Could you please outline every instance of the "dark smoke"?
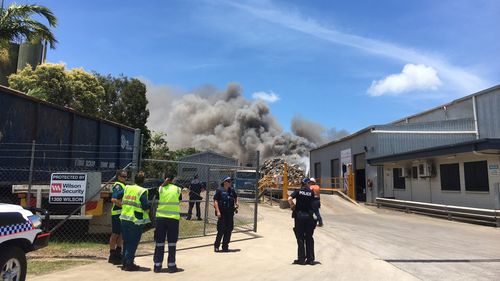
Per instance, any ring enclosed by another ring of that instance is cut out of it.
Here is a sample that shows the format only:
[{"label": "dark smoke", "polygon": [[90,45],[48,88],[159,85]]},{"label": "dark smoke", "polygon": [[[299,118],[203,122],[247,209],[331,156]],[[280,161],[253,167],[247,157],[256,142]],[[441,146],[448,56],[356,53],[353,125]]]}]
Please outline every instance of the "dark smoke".
[{"label": "dark smoke", "polygon": [[242,96],[242,89],[237,83],[230,84],[225,91],[219,92],[215,88],[207,86],[196,90],[189,94],[181,95],[181,91],[171,89],[167,87],[157,87],[146,82],[148,86],[149,109],[151,113],[148,125],[152,130],[166,132],[169,147],[173,148],[194,147],[199,150],[210,150],[232,156],[242,161],[246,160],[248,154],[257,150],[261,151],[261,157],[266,158],[285,155],[294,157],[298,159],[309,156],[309,150],[326,141],[326,130],[320,125],[305,120],[301,118],[295,118],[292,125],[293,133],[286,133],[277,122],[266,103],[262,101],[249,101]]},{"label": "dark smoke", "polygon": [[320,124],[309,121],[300,116],[295,116],[292,121],[292,127],[291,125],[292,132],[298,136],[305,138],[314,144],[321,145],[334,140],[339,139],[343,137],[348,135],[348,132],[344,130],[337,131],[337,130],[333,128],[328,130]]}]

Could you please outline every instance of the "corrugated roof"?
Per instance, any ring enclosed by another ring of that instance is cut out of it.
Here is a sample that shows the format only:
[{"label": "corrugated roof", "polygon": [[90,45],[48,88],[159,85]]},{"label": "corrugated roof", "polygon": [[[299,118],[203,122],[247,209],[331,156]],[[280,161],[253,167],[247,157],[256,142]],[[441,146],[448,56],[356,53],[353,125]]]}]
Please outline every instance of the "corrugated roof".
[{"label": "corrugated roof", "polygon": [[[500,90],[500,84],[489,88],[458,99],[454,100],[450,102],[416,114],[405,117],[389,123],[383,125],[395,124],[409,119],[427,114],[433,111],[438,110],[444,107],[461,102],[470,98],[474,96],[479,96],[496,90]],[[323,148],[355,137],[361,134],[371,130],[378,126],[384,126],[382,125],[372,125],[365,128],[345,137],[329,142],[311,150],[310,152],[318,150]]]}]

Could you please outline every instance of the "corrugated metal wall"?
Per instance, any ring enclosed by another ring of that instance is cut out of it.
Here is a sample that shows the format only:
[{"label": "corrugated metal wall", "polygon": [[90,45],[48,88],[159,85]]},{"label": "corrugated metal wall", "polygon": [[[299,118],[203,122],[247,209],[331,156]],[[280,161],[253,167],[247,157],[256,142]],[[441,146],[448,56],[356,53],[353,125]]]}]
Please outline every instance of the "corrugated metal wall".
[{"label": "corrugated metal wall", "polygon": [[500,90],[496,90],[491,92],[477,96],[476,100],[478,117],[478,123],[480,138],[500,138]]},{"label": "corrugated metal wall", "polygon": [[474,118],[473,111],[472,98],[461,100],[453,102],[445,106],[440,107],[423,113],[412,116],[395,123],[401,124],[406,123],[406,119],[410,123],[428,122],[442,120],[465,119],[471,118],[472,119]]},{"label": "corrugated metal wall", "polygon": [[[210,152],[203,152],[178,159],[182,162],[191,162],[194,164],[183,163],[179,163],[178,168],[178,177],[181,181],[192,180],[194,175],[197,174],[201,182],[220,182],[221,179],[227,176],[234,176],[235,168],[223,167],[217,167],[216,165],[232,166],[235,167],[239,164],[236,159]],[[195,163],[202,163],[208,165],[200,165]],[[211,167],[207,166],[211,164]],[[210,173],[208,172],[210,167]]]},{"label": "corrugated metal wall", "polygon": [[[375,133],[378,145],[378,149],[374,151],[373,157],[378,157],[387,155],[396,154],[432,147],[458,143],[476,139],[475,134],[425,134],[403,133]],[[394,131],[475,131],[474,119],[456,119],[458,120],[439,121],[431,122],[413,123],[394,125],[386,125],[376,126],[375,130]]]}]

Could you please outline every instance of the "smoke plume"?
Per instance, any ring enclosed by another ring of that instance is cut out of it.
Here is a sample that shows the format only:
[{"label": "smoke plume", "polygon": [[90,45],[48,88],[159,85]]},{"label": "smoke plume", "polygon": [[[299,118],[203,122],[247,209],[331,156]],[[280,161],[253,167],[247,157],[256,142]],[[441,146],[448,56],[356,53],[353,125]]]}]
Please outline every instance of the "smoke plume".
[{"label": "smoke plume", "polygon": [[169,147],[173,148],[194,147],[199,150],[210,150],[235,157],[243,162],[249,154],[258,150],[264,159],[271,157],[284,155],[299,158],[309,155],[309,150],[325,142],[326,131],[321,125],[310,122],[300,117],[294,118],[292,126],[293,133],[284,132],[271,113],[267,104],[261,100],[250,101],[243,97],[241,87],[235,83],[228,85],[226,90],[221,91],[209,86],[203,87],[186,94],[181,91],[167,87],[159,87],[147,82],[150,117],[147,125],[153,130],[166,132]]}]

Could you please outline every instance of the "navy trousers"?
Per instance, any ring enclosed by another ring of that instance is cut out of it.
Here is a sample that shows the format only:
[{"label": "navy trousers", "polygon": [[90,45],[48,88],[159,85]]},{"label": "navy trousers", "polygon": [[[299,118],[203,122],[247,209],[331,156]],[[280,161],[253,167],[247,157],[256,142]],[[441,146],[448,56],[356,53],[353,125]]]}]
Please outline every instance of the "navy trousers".
[{"label": "navy trousers", "polygon": [[230,240],[233,228],[234,228],[234,214],[232,213],[225,213],[227,214],[222,213],[220,218],[218,218],[217,227],[217,232],[216,239],[214,243],[214,248],[219,248],[222,239],[222,249],[227,251]]},{"label": "navy trousers", "polygon": [[196,214],[197,218],[201,219],[201,211],[200,207],[201,201],[198,201],[202,199],[193,198],[190,198],[189,206],[188,211],[187,218],[190,219],[191,219],[192,215],[192,211],[194,206],[196,205]]},{"label": "navy trousers", "polygon": [[129,265],[134,263],[135,255],[136,251],[142,235],[143,229],[143,225],[137,225],[130,221],[122,220],[121,225],[123,241],[123,249],[124,253],[123,260],[123,265]]},{"label": "navy trousers", "polygon": [[305,214],[303,215],[298,215],[295,219],[295,223],[294,232],[296,237],[298,248],[298,260],[302,260],[313,261],[315,260],[314,247],[314,241],[313,236],[314,230],[316,226],[316,220],[312,219]]},{"label": "navy trousers", "polygon": [[164,258],[165,240],[167,240],[168,246],[168,268],[176,267],[176,244],[178,240],[179,230],[179,220],[175,219],[167,218],[157,217],[156,222],[156,226],[154,235],[156,244],[155,247],[154,257],[153,259],[155,267],[162,267],[162,265]]}]

